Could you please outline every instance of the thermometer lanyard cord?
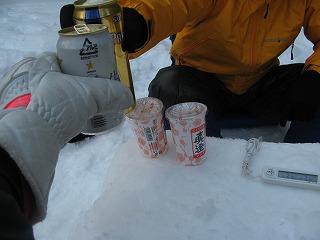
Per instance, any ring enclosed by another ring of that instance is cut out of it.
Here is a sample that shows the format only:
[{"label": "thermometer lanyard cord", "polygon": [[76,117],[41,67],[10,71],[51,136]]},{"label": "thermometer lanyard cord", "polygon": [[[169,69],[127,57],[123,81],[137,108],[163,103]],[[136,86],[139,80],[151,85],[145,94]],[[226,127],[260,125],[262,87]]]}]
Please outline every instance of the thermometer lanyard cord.
[{"label": "thermometer lanyard cord", "polygon": [[247,141],[246,148],[246,154],[243,161],[242,168],[242,174],[244,175],[248,175],[252,172],[249,168],[249,162],[255,152],[260,150],[262,141],[262,137],[257,138],[252,138]]}]

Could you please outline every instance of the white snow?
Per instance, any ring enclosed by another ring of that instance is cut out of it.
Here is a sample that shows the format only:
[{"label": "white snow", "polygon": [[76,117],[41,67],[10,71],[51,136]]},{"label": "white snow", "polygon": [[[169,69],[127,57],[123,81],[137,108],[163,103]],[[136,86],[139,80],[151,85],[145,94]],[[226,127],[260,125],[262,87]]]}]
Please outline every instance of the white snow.
[{"label": "white snow", "polygon": [[[305,240],[320,239],[320,218],[319,191],[263,183],[259,176],[263,167],[267,165],[305,171],[320,172],[320,151],[319,144],[285,144],[281,142],[287,128],[277,126],[248,129],[229,129],[222,132],[224,139],[207,138],[207,159],[203,164],[193,167],[184,167],[175,160],[171,132],[167,131],[169,150],[161,159],[146,159],[140,154],[133,133],[125,120],[121,125],[106,133],[76,144],[69,144],[61,151],[49,199],[47,219],[33,227],[36,240],[93,239],[230,239],[244,239],[248,240],[271,239]],[[58,36],[60,7],[71,2],[64,0],[31,0],[27,1],[11,0],[1,0],[0,17],[0,76],[4,74],[13,64],[22,59],[46,51],[55,51]],[[147,96],[148,85],[160,68],[170,65],[169,50],[171,41],[165,40],[139,58],[130,62],[137,99]],[[264,139],[260,152],[256,152],[250,162],[251,177],[241,175],[241,166],[246,150],[246,139],[260,136]],[[301,34],[295,42],[294,61],[290,61],[290,49],[281,56],[281,63],[302,62],[312,53],[312,45]]]}]

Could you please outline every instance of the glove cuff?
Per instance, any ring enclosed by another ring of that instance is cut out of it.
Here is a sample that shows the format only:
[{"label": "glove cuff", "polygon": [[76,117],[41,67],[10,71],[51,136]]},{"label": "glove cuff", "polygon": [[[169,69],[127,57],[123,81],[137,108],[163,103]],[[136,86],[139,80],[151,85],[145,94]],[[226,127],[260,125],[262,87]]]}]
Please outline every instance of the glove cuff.
[{"label": "glove cuff", "polygon": [[35,223],[41,221],[45,218],[47,210],[48,196],[53,179],[56,164],[60,148],[56,135],[52,130],[48,123],[37,114],[33,112],[20,109],[21,110],[6,110],[1,112],[3,116],[0,116],[0,130],[1,134],[0,139],[0,145],[11,157],[18,167],[31,188],[35,199],[36,207],[32,211],[30,215],[30,222]]}]

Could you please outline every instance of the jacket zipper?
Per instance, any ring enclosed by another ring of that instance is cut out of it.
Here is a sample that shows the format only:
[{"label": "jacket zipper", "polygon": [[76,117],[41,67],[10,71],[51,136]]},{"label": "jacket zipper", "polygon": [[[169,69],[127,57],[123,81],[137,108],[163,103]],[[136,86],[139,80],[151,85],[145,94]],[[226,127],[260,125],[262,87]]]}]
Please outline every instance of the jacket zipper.
[{"label": "jacket zipper", "polygon": [[257,32],[257,23],[258,17],[257,14],[254,18],[252,26],[252,32],[250,48],[250,63],[248,69],[248,73],[252,69],[254,61],[255,61],[255,51]]},{"label": "jacket zipper", "polygon": [[267,3],[266,10],[264,17],[264,19],[266,19],[268,15],[269,11],[269,3]]}]

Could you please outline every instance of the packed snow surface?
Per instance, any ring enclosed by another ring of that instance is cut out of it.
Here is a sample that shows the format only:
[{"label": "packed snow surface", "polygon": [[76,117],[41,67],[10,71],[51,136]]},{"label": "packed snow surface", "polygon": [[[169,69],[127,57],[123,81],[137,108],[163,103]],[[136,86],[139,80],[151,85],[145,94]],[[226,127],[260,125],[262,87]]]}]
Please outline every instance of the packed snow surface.
[{"label": "packed snow surface", "polygon": [[[178,163],[175,158],[171,132],[167,131],[169,151],[159,159],[147,159],[140,154],[134,135],[127,121],[123,121],[117,128],[76,144],[69,144],[61,151],[49,199],[47,219],[34,226],[36,240],[95,239],[156,239],[242,239],[253,240],[262,239],[315,240],[320,239],[320,218],[319,191],[264,183],[261,179],[262,167],[267,166],[320,173],[320,151],[319,144],[287,144],[281,143],[287,127],[271,126],[249,129],[230,129],[222,131],[223,139],[207,138],[207,158],[200,166],[186,167]],[[2,0],[0,11],[0,77],[14,64],[24,58],[36,55],[45,51],[56,51],[59,27],[59,11],[62,6],[71,2],[64,0],[31,0],[27,1],[13,0]],[[160,69],[171,64],[169,56],[170,41],[166,39],[141,57],[130,61],[136,97],[141,98],[147,96],[149,83]],[[282,64],[302,62],[312,53],[312,46],[301,33],[295,43],[294,52],[294,60],[290,60],[290,50],[285,51],[280,59]],[[248,139],[261,137],[263,140],[260,151],[256,152],[250,161],[251,176],[245,176],[241,174],[243,160],[246,153],[246,144]]]}]

